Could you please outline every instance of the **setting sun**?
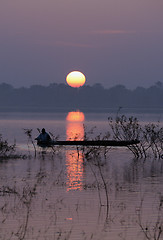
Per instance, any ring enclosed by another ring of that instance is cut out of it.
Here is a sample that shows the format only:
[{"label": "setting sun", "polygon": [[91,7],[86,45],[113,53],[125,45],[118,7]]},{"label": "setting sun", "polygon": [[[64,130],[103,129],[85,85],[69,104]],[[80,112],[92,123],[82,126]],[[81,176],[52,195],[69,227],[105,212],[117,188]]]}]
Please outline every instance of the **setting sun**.
[{"label": "setting sun", "polygon": [[73,71],[71,72],[67,75],[66,80],[69,86],[76,88],[83,86],[86,80],[86,78],[84,74],[79,71]]}]

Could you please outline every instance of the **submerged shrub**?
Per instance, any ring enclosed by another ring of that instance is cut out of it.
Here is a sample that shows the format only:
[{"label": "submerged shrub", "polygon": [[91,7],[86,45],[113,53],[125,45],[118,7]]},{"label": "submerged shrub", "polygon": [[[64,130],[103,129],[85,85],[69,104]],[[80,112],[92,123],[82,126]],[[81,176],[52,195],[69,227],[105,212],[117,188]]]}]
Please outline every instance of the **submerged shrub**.
[{"label": "submerged shrub", "polygon": [[162,158],[163,156],[163,127],[160,126],[159,121],[157,124],[151,123],[143,125],[140,124],[137,118],[132,116],[130,117],[124,116],[126,115],[120,115],[122,116],[117,115],[114,119],[110,117],[108,118],[110,127],[112,131],[112,137],[116,140],[139,140],[141,144],[129,145],[127,146],[137,158],[142,157],[154,156],[156,158]]},{"label": "submerged shrub", "polygon": [[15,143],[11,145],[9,145],[7,140],[3,140],[1,133],[0,135],[0,158],[6,158],[13,157],[13,156],[15,153],[16,148],[16,144]]},{"label": "submerged shrub", "polygon": [[[112,135],[113,139],[121,141],[122,140],[130,141],[131,140],[140,140],[140,138],[142,130],[138,120],[136,117],[132,117],[132,116],[127,118],[125,115],[120,115],[122,116],[117,115],[114,120],[112,117],[108,117],[109,125],[112,131]],[[142,158],[143,150],[141,144],[139,145],[136,144],[131,146],[132,145],[127,146],[129,149],[134,155],[137,158],[141,156]]]}]

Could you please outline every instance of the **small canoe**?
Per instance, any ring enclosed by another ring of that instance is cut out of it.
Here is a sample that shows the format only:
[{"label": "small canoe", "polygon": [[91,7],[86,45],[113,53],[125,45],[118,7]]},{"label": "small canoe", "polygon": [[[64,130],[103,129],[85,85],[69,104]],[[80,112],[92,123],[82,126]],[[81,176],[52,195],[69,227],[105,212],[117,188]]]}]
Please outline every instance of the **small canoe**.
[{"label": "small canoe", "polygon": [[140,143],[140,141],[138,140],[124,140],[120,141],[114,140],[92,140],[74,141],[70,141],[66,140],[68,141],[52,141],[48,143],[42,142],[38,142],[37,144],[42,147],[47,147],[60,145],[65,146],[114,146],[123,147]]}]

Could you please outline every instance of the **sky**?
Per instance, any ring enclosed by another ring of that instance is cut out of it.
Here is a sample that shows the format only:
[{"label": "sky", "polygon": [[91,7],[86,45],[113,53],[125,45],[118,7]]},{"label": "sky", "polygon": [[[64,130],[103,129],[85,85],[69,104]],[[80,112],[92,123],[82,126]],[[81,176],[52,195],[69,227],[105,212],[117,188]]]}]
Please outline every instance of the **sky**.
[{"label": "sky", "polygon": [[0,0],[0,83],[4,82],[12,85],[18,87],[24,86],[28,87],[35,84],[48,85],[51,83],[66,83],[66,75],[70,72],[76,70],[83,72],[86,77],[86,82],[89,86],[100,82],[105,88],[109,88],[118,84],[122,84],[131,89],[139,86],[148,87],[159,81],[163,81],[163,0]]}]

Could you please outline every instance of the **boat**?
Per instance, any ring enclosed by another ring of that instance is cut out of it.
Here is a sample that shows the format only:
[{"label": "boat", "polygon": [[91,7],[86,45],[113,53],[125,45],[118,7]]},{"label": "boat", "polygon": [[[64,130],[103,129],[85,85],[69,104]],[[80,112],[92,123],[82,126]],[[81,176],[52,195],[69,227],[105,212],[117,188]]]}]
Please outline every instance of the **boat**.
[{"label": "boat", "polygon": [[69,141],[71,140],[68,140],[64,141],[59,141],[41,142],[37,142],[38,146],[44,147],[59,146],[104,146],[123,147],[131,145],[134,145],[140,143],[140,141],[138,140],[82,140],[77,140]]}]

